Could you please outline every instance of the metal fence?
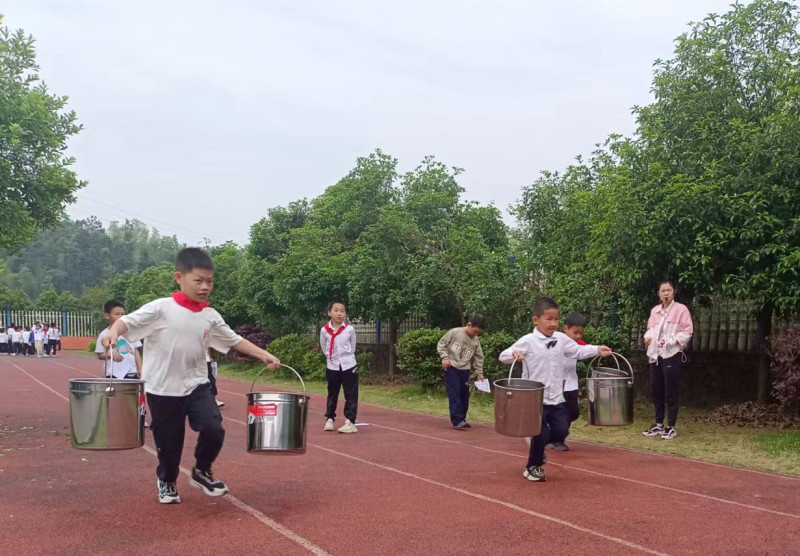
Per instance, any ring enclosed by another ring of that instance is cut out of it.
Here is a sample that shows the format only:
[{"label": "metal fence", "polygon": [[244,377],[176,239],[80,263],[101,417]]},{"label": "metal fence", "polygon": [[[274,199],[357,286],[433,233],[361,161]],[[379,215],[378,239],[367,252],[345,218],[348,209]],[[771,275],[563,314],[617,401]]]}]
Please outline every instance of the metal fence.
[{"label": "metal fence", "polygon": [[4,322],[5,326],[12,324],[23,326],[29,326],[37,322],[55,324],[59,329],[62,336],[88,337],[97,335],[98,331],[94,315],[90,312],[58,311],[40,311],[36,310],[24,311],[14,310],[7,308],[4,313]]},{"label": "metal fence", "polygon": [[[389,321],[350,321],[356,333],[358,343],[371,344],[389,344]],[[408,317],[401,321],[398,328],[398,338],[402,337],[406,332],[417,329],[425,328],[427,325],[426,320],[422,317]],[[320,328],[315,325],[309,328],[309,336],[315,341],[319,339]]]},{"label": "metal fence", "polygon": [[[714,352],[726,351],[733,352],[752,352],[757,350],[756,339],[756,330],[757,324],[753,307],[741,302],[725,301],[719,301],[708,307],[691,307],[694,329],[694,333],[689,348],[695,351]],[[640,326],[633,329],[631,333],[632,349],[645,349],[643,336],[646,331],[646,322]],[[779,319],[775,318],[772,325],[773,333],[781,331],[797,319]]]}]

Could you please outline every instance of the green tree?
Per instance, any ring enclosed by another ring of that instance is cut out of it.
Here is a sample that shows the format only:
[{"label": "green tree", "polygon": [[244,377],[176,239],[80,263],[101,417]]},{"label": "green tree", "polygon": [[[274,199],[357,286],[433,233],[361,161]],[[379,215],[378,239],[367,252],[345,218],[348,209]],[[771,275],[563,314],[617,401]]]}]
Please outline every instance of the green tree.
[{"label": "green tree", "polygon": [[212,304],[222,315],[228,324],[235,327],[249,321],[248,303],[241,291],[241,279],[244,263],[244,254],[235,243],[230,242],[210,249],[215,265],[214,288],[209,300]]},{"label": "green tree", "polygon": [[125,293],[125,303],[127,312],[131,312],[156,299],[169,296],[172,292],[177,291],[177,285],[174,280],[174,265],[170,263],[166,263],[159,266],[147,268],[140,274],[134,276],[131,280]]},{"label": "green tree", "polygon": [[[636,110],[640,152],[633,171],[652,192],[645,198],[652,204],[652,224],[647,231],[665,247],[658,256],[669,258],[681,280],[703,295],[719,294],[751,302],[757,309],[759,341],[770,335],[772,318],[795,310],[800,302],[800,224],[800,187],[800,45],[798,7],[777,0],[757,0],[747,5],[735,4],[727,14],[710,16],[677,39],[674,59],[658,62],[653,85],[656,103]],[[765,402],[769,392],[769,359],[762,349],[758,399]]]},{"label": "green tree", "polygon": [[75,160],[65,156],[66,144],[69,138],[80,131],[74,111],[65,111],[67,97],[53,96],[41,80],[35,58],[34,39],[21,30],[13,31],[3,25],[0,15],[0,96],[3,100],[0,104],[0,248],[15,249],[33,240],[37,229],[56,227],[67,204],[74,202],[74,193],[86,184],[79,181],[71,167]]},{"label": "green tree", "polygon": [[9,307],[15,310],[27,310],[33,308],[33,305],[30,300],[24,292],[20,290],[10,288],[4,285],[0,285],[0,311],[8,307]]},{"label": "green tree", "polygon": [[396,348],[398,337],[398,325],[403,318],[419,310],[421,303],[419,290],[415,286],[419,262],[424,255],[426,239],[415,222],[400,206],[385,206],[379,212],[377,222],[368,228],[360,235],[354,254],[352,267],[347,276],[351,299],[350,311],[353,315],[376,320],[388,320],[390,349],[389,373],[393,375],[396,368]]},{"label": "green tree", "polygon": [[60,310],[61,308],[59,296],[54,287],[44,291],[39,296],[37,303],[37,309],[41,310],[52,311]]}]

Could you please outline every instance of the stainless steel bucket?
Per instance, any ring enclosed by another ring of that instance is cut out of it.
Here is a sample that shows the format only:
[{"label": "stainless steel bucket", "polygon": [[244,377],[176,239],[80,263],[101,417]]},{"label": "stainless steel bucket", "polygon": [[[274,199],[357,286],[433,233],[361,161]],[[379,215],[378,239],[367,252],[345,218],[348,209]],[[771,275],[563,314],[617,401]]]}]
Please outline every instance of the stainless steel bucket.
[{"label": "stainless steel bucket", "polygon": [[542,411],[544,387],[543,383],[521,378],[511,378],[514,365],[512,364],[509,377],[494,381],[495,391],[495,431],[501,435],[513,437],[532,437],[540,434],[542,422]]},{"label": "stainless steel bucket", "polygon": [[[589,424],[597,426],[614,426],[629,425],[633,423],[633,383],[634,379],[632,367],[626,358],[615,352],[612,356],[618,368],[602,367],[594,367],[595,363],[599,360],[599,356],[592,360],[589,365],[587,384],[587,395],[589,402]],[[626,363],[628,370],[623,370],[620,365],[618,357]]]},{"label": "stainless steel bucket", "polygon": [[142,447],[144,440],[144,381],[100,378],[76,378],[69,380],[70,388],[70,408],[71,442],[73,448],[89,450],[122,450]]},{"label": "stainless steel bucket", "polygon": [[286,393],[264,393],[252,392],[255,380],[251,386],[251,392],[247,394],[248,403],[247,424],[247,451],[251,453],[296,454],[305,454],[306,446],[308,409],[309,396],[307,396],[304,381],[297,371],[285,365],[281,365],[295,373],[303,385],[304,394]]}]

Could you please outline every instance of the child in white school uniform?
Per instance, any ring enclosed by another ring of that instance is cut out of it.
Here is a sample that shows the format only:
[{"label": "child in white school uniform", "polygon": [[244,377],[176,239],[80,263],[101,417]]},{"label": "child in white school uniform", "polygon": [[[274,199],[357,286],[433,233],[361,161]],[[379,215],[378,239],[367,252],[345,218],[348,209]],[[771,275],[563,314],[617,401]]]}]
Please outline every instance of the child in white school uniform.
[{"label": "child in white school uniform", "polygon": [[341,433],[358,433],[356,422],[358,403],[358,369],[355,356],[356,348],[356,337],[354,328],[345,322],[346,316],[346,306],[344,302],[336,301],[328,303],[328,314],[330,321],[320,330],[320,349],[325,354],[327,367],[326,374],[328,389],[325,431],[331,431],[335,430],[336,409],[340,390],[344,390],[345,401],[344,408],[345,424],[337,430]]},{"label": "child in white school uniform", "polygon": [[535,329],[533,333],[525,335],[513,345],[501,353],[499,359],[503,364],[510,364],[517,360],[523,362],[523,378],[536,381],[545,384],[541,433],[532,439],[528,461],[522,476],[530,481],[541,482],[546,480],[544,469],[544,451],[551,437],[565,437],[568,430],[567,404],[564,395],[564,384],[566,379],[565,364],[566,359],[585,359],[600,355],[606,356],[611,354],[611,349],[605,346],[586,345],[582,347],[566,335],[557,331],[560,314],[558,304],[551,298],[540,298],[534,306],[532,319]]}]

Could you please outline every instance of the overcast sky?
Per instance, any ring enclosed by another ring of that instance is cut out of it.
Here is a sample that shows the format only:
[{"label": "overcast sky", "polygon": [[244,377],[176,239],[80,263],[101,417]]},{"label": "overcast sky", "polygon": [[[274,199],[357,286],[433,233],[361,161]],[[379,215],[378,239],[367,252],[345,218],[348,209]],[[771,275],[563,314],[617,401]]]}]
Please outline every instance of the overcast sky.
[{"label": "overcast sky", "polygon": [[653,61],[672,56],[674,38],[710,12],[725,12],[731,0],[613,0],[497,2],[255,2],[51,2],[6,0],[0,8],[7,26],[24,29],[36,37],[41,73],[53,92],[67,95],[85,130],[69,144],[79,176],[89,182],[68,214],[78,219],[94,214],[104,221],[138,218],[189,243],[235,241],[246,244],[249,228],[271,207],[319,194],[349,171],[357,158],[379,148],[399,159],[401,172],[413,169],[426,154],[467,171],[459,178],[468,198],[506,209],[543,169],[561,169],[612,132],[632,132],[631,106],[648,103]]}]

